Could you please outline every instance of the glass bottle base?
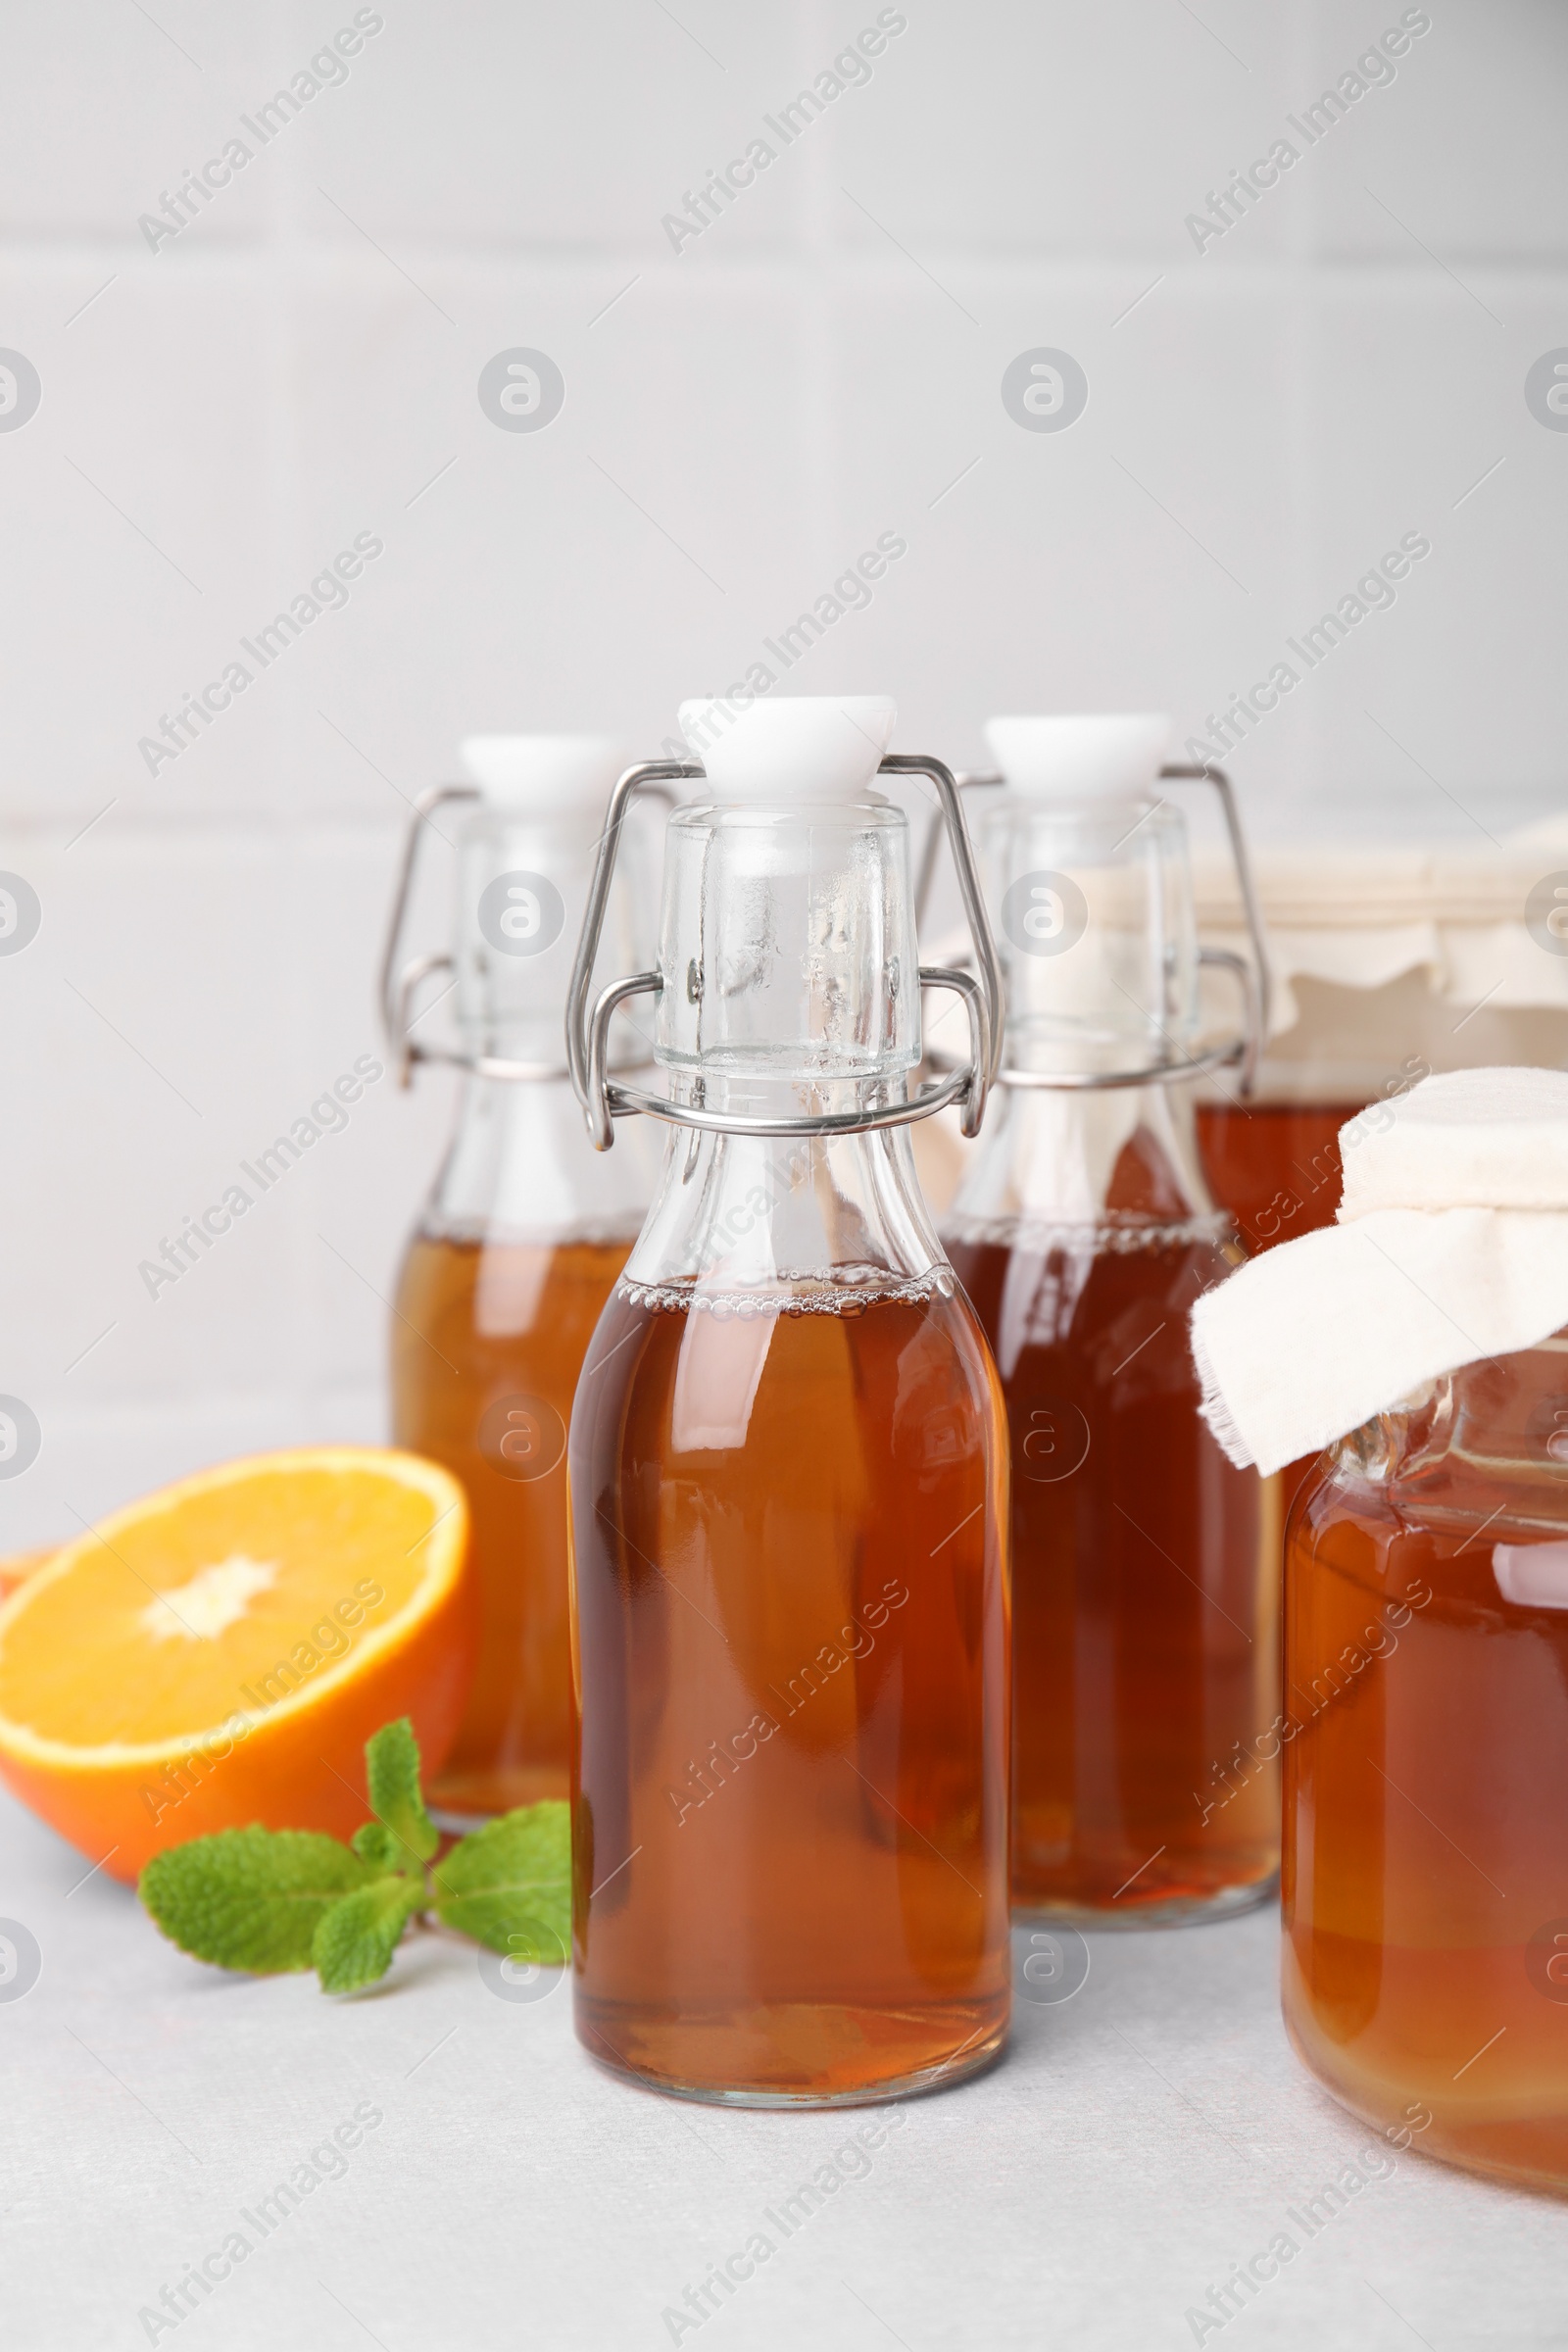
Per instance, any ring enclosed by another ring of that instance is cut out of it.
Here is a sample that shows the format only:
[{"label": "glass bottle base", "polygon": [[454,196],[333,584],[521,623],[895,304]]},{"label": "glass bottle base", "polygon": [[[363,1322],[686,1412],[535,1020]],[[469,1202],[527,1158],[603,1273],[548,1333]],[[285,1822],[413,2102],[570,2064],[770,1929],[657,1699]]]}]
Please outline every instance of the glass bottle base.
[{"label": "glass bottle base", "polygon": [[807,2109],[868,2106],[941,2090],[988,2069],[1003,2054],[1009,2025],[1006,2011],[949,2055],[882,2080],[848,2081],[838,2086],[801,2087],[758,2083],[730,2085],[688,2080],[672,2069],[630,2064],[583,2018],[579,2001],[575,2029],[586,2051],[604,2071],[640,2087],[703,2104],[759,2109]]},{"label": "glass bottle base", "polygon": [[1116,1932],[1206,1925],[1238,1917],[1277,1899],[1280,1879],[1277,1872],[1260,1881],[1199,1893],[1159,1898],[1139,1905],[1111,1902],[1102,1906],[1077,1902],[1014,1898],[1011,1915],[1013,1927],[1025,1929],[1066,1925],[1087,1932]]}]

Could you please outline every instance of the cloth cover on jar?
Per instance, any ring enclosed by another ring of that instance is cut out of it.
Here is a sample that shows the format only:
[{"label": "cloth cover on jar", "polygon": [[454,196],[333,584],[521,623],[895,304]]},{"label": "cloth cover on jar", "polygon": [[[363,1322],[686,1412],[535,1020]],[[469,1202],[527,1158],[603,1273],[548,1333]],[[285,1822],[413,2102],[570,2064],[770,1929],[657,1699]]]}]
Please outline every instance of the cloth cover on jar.
[{"label": "cloth cover on jar", "polygon": [[1534,1067],[1491,1067],[1429,1076],[1402,1098],[1371,1105],[1339,1131],[1345,1189],[1337,1225],[1276,1248],[1204,1294],[1192,1311],[1192,1348],[1202,1388],[1202,1415],[1231,1461],[1268,1473],[1328,1446],[1446,1371],[1530,1347],[1568,1324],[1568,1073]]}]

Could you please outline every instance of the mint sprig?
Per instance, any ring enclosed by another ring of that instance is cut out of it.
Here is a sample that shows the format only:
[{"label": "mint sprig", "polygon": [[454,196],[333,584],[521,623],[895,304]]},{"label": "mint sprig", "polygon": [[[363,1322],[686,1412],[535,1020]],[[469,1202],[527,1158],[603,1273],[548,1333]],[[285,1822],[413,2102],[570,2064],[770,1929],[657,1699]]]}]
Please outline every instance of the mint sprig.
[{"label": "mint sprig", "polygon": [[504,1815],[458,1842],[434,1871],[435,1910],[442,1923],[471,1936],[496,1951],[515,1957],[525,1951],[542,1966],[564,1963],[570,1936],[569,1807],[564,1800],[545,1800]]},{"label": "mint sprig", "polygon": [[162,1931],[184,1951],[261,1975],[310,1967],[316,1933],[323,1918],[347,1895],[377,1875],[337,1840],[325,1835],[301,1831],[274,1832],[254,1825],[198,1838],[155,1856],[141,1875],[138,1893]]},{"label": "mint sprig", "polygon": [[313,1936],[312,1956],[324,1991],[357,1991],[383,1977],[410,1919],[425,1905],[426,1889],[406,1876],[385,1877],[339,1899],[320,1919]]},{"label": "mint sprig", "polygon": [[411,1921],[427,1915],[504,1954],[526,1950],[543,1966],[563,1963],[570,1941],[570,1807],[553,1799],[511,1812],[457,1842],[432,1869],[441,1838],[423,1803],[417,1743],[407,1718],[385,1726],[366,1743],[368,1785],[374,1818],[356,1831],[350,1846],[320,1833],[246,1827],[197,1838],[154,1856],[140,1876],[139,1898],[161,1931],[188,1955],[228,1968],[262,1975],[316,1967],[324,1991],[359,1990],[383,1977]]},{"label": "mint sprig", "polygon": [[437,1851],[441,1836],[427,1816],[421,1789],[419,1753],[410,1721],[406,1717],[385,1726],[367,1742],[368,1788],[372,1814],[404,1850],[399,1866],[406,1869],[427,1862]]}]

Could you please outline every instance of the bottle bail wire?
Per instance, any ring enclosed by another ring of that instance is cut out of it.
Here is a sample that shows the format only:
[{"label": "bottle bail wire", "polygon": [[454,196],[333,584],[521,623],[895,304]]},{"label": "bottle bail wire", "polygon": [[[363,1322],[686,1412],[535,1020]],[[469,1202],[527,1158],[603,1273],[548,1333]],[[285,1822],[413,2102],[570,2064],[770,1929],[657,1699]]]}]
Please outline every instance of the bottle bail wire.
[{"label": "bottle bail wire", "polygon": [[[441,807],[462,803],[483,803],[484,794],[478,787],[462,781],[432,785],[416,802],[404,837],[379,966],[377,1004],[382,1032],[400,1088],[410,1088],[416,1063],[459,1067],[483,1078],[517,1082],[559,1079],[569,1075],[566,1056],[528,1060],[479,1053],[458,1041],[429,1043],[414,1037],[415,1024],[441,1000],[438,995],[416,1012],[415,1002],[424,984],[441,973],[449,977],[445,996],[456,983],[456,961],[450,953],[426,953],[404,958],[404,936],[426,831],[440,832],[433,820]],[[658,795],[673,805],[673,796],[665,790]]]},{"label": "bottle bail wire", "polygon": [[[1185,1054],[1128,1072],[1039,1072],[1001,1065],[994,1074],[994,1084],[1026,1089],[1094,1090],[1183,1083],[1227,1067],[1238,1067],[1240,1093],[1244,1098],[1252,1095],[1258,1062],[1270,1036],[1272,990],[1260,910],[1232,784],[1226,772],[1216,766],[1171,763],[1157,770],[1159,781],[1197,781],[1210,784],[1218,797],[1239,886],[1251,961],[1225,949],[1199,947],[1199,966],[1225,970],[1236,978],[1242,997],[1242,1028],[1236,1035],[1198,1054]],[[935,876],[942,834],[934,818],[924,842],[915,892],[916,923],[923,921]],[[1005,788],[1006,777],[995,772],[961,772],[954,779],[957,793]]]},{"label": "bottle bail wire", "polygon": [[940,760],[922,756],[889,754],[878,765],[879,776],[926,776],[936,788],[940,816],[950,844],[979,972],[920,965],[920,987],[946,990],[963,998],[970,1025],[970,1058],[899,1102],[846,1112],[757,1118],[710,1110],[620,1083],[608,1067],[608,1033],[612,1014],[630,999],[662,992],[662,972],[645,971],[614,981],[590,1004],[593,978],[622,824],[636,793],[707,776],[703,764],[693,761],[649,761],[627,768],[613,787],[593,873],[568,996],[565,1029],[567,1069],[596,1150],[612,1149],[614,1118],[641,1112],[683,1127],[743,1136],[832,1136],[910,1123],[953,1103],[961,1106],[961,1131],[969,1138],[979,1131],[989,1091],[997,1078],[1002,1055],[1004,1004],[1001,974],[956,779]]}]

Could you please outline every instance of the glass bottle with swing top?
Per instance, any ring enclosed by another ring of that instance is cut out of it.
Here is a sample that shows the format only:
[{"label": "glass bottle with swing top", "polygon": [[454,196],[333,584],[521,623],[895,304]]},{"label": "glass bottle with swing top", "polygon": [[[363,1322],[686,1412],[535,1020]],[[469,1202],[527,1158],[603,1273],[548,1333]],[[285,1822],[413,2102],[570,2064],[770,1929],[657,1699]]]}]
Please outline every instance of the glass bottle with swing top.
[{"label": "glass bottle with swing top", "polygon": [[[660,962],[588,1003],[600,894],[589,904],[567,1043],[595,1141],[635,1110],[668,1123],[663,1171],[646,1222],[601,1320],[578,1384],[570,1440],[576,1741],[573,1961],[578,2034],[611,2068],[694,2098],[762,2105],[852,2103],[924,2088],[985,2065],[1001,2048],[1008,2017],[1006,1853],[1007,1585],[1004,1419],[989,1349],[931,1225],[912,1168],[907,1122],[952,1101],[977,1126],[996,1054],[996,968],[954,781],[938,761],[884,760],[894,706],[863,699],[759,704],[730,722],[723,706],[685,705],[681,724],[707,763],[653,763],[621,780],[606,830],[599,881],[607,883],[625,808],[641,783],[674,779],[690,798],[667,820]],[[979,977],[918,968],[905,814],[875,788],[878,771],[923,773],[941,795],[968,899]],[[651,993],[665,1095],[607,1080],[600,1039],[617,1002]],[[957,989],[971,1015],[971,1053],[962,1070],[914,1092],[924,986]]]},{"label": "glass bottle with swing top", "polygon": [[[416,1062],[455,1062],[465,1073],[455,1133],[404,1259],[391,1325],[394,1441],[452,1468],[467,1491],[482,1611],[479,1662],[460,1735],[429,1794],[443,1813],[466,1821],[569,1791],[570,1714],[564,1444],[577,1372],[602,1307],[624,1261],[652,1190],[654,1164],[641,1136],[609,1161],[587,1148],[562,1052],[561,1029],[573,948],[606,802],[623,760],[615,743],[593,737],[515,736],[469,739],[462,754],[472,782],[427,795],[412,827],[385,963],[386,1021],[405,1083]],[[404,961],[401,941],[416,849],[427,828],[454,826],[458,895],[453,955]],[[638,851],[630,845],[611,910],[612,952],[623,958],[632,942]],[[443,993],[456,1000],[456,1038],[443,1047],[433,1015]]]},{"label": "glass bottle with swing top", "polygon": [[[980,855],[1006,982],[1006,1043],[997,1107],[943,1225],[951,1257],[996,1349],[1011,1428],[1014,1605],[1012,1888],[1019,1912],[1102,1926],[1158,1924],[1247,1908],[1272,1891],[1279,1859],[1278,1763],[1254,1749],[1276,1713],[1279,1536],[1272,1486],[1229,1465],[1200,1418],[1185,1325],[1195,1296],[1241,1259],[1233,1219],[1210,1201],[1194,1143],[1191,1079],[1221,1069],[1235,1088],[1243,1042],[1199,1051],[1198,970],[1184,816],[1157,785],[1168,721],[1111,717],[994,720],[987,733],[1004,784],[980,818]],[[1205,950],[1256,993],[1254,967]]]}]

